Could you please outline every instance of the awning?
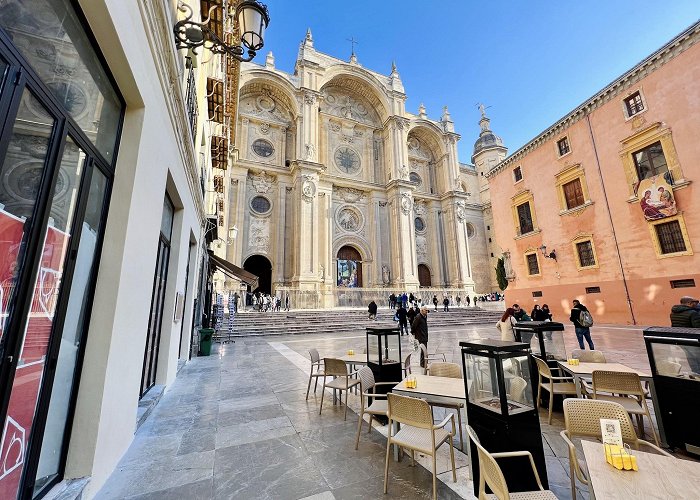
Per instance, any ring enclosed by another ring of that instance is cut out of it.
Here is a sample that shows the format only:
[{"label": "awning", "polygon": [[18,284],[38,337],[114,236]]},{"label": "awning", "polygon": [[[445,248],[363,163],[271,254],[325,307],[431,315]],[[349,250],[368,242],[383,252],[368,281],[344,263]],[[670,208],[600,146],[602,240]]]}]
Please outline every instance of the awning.
[{"label": "awning", "polygon": [[209,255],[211,264],[230,277],[239,280],[248,285],[254,290],[258,287],[258,277],[255,275],[233,264],[228,261],[217,256],[210,252]]}]

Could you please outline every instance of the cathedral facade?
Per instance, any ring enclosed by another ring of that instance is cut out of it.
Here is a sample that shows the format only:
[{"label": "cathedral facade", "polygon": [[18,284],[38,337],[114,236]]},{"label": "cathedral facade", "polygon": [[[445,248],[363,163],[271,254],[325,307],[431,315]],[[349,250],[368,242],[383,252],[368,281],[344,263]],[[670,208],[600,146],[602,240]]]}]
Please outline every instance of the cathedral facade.
[{"label": "cathedral facade", "polygon": [[476,169],[458,162],[458,135],[446,106],[439,121],[429,119],[422,104],[417,115],[405,110],[406,93],[395,65],[388,76],[364,69],[353,54],[349,63],[316,51],[310,30],[300,47],[293,75],[275,68],[273,55],[269,54],[264,66],[246,63],[241,68],[236,144],[237,155],[228,175],[229,226],[237,228],[237,237],[228,242],[226,258],[259,276],[260,291],[288,295],[294,307],[327,307],[365,304],[398,291],[412,291],[427,295],[471,295],[491,291],[490,272],[472,273],[473,269],[488,267],[486,240]]}]

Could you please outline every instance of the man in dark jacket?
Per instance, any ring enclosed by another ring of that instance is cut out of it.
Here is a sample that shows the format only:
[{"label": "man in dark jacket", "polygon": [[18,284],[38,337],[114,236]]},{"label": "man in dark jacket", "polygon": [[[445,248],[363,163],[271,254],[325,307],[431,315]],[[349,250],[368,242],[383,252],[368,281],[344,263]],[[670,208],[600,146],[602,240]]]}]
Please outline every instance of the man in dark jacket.
[{"label": "man in dark jacket", "polygon": [[585,305],[581,304],[579,301],[574,299],[573,302],[573,307],[571,311],[570,318],[574,325],[576,336],[581,350],[585,349],[584,344],[584,337],[587,342],[590,350],[594,350],[594,345],[591,336],[589,327],[583,325],[579,322],[581,313],[583,311],[588,311]]},{"label": "man in dark jacket", "polygon": [[[425,351],[427,352],[428,334],[427,316],[429,311],[427,307],[423,306],[420,310],[419,314],[417,314],[411,325],[411,331],[418,342],[426,347]],[[420,366],[425,368],[424,352],[421,349]]]},{"label": "man in dark jacket", "polygon": [[375,301],[371,301],[368,306],[369,319],[374,320],[376,320],[377,310],[377,305]]},{"label": "man in dark jacket", "polygon": [[405,330],[407,336],[409,334],[409,330],[407,320],[407,310],[403,306],[403,304],[401,304],[396,314],[397,315],[400,329],[400,334],[403,335]]},{"label": "man in dark jacket", "polygon": [[689,296],[685,296],[680,299],[680,304],[672,306],[670,316],[671,326],[675,327],[696,328],[700,328],[700,312],[698,312],[697,308],[699,300]]}]

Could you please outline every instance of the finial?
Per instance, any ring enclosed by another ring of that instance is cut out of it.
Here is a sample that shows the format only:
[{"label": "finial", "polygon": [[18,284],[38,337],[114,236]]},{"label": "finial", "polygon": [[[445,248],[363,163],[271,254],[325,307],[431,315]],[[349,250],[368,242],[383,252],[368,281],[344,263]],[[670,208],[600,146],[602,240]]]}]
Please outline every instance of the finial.
[{"label": "finial", "polygon": [[446,104],[443,108],[442,122],[443,121],[451,121],[451,116],[449,112],[448,107]]},{"label": "finial", "polygon": [[303,45],[306,46],[313,47],[313,38],[310,26],[309,28],[307,28],[306,36],[303,42]]},{"label": "finial", "polygon": [[273,68],[274,68],[275,64],[275,59],[273,54],[271,50],[267,55],[266,58],[266,64],[265,62],[266,67]]},{"label": "finial", "polygon": [[486,118],[485,108],[486,109],[492,107],[490,106],[486,106],[482,103],[477,103],[477,106],[481,113],[481,119]]},{"label": "finial", "polygon": [[418,109],[420,118],[425,118],[426,116],[426,109],[423,103],[420,103],[419,110]]},{"label": "finial", "polygon": [[392,74],[397,72],[397,67],[395,61],[392,61],[392,67],[391,72]]},{"label": "finial", "polygon": [[353,38],[355,37],[350,37],[349,39],[345,39],[351,43],[351,52],[350,63],[358,64],[357,63],[357,59],[354,48],[355,44],[359,44],[360,43]]}]

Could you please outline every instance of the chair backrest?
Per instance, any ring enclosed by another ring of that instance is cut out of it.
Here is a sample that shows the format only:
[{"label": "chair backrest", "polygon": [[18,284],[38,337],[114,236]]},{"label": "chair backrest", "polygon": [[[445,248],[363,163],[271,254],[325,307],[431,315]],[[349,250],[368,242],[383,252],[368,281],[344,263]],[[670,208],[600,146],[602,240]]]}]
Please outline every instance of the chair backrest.
[{"label": "chair backrest", "polygon": [[421,399],[389,393],[387,394],[388,404],[388,417],[392,420],[415,427],[427,429],[431,429],[433,425],[433,414],[430,406],[426,401]]},{"label": "chair backrest", "polygon": [[324,358],[324,369],[325,375],[330,376],[347,376],[348,372],[346,363],[342,360],[334,358]]},{"label": "chair backrest", "polygon": [[453,378],[462,378],[463,376],[461,366],[454,363],[440,362],[429,364],[428,370],[428,374],[432,376],[437,376]]},{"label": "chair backrest", "polygon": [[427,374],[428,362],[428,356],[427,347],[423,344],[422,343],[418,345],[423,355],[423,359],[425,360],[425,366],[423,370],[423,374]]},{"label": "chair backrest", "polygon": [[365,366],[358,371],[358,377],[360,381],[361,387],[363,392],[366,392],[376,386],[376,382],[372,371],[370,367]]},{"label": "chair backrest", "polygon": [[597,392],[603,392],[624,395],[631,395],[644,397],[645,394],[638,374],[630,372],[618,372],[597,370],[592,372],[593,392],[593,396],[594,400]]},{"label": "chair backrest", "polygon": [[320,358],[319,354],[317,350],[313,348],[311,348],[310,350],[309,348],[309,353],[312,364],[314,363],[318,363],[320,362]]},{"label": "chair backrest", "polygon": [[524,402],[523,397],[525,388],[527,387],[527,381],[521,377],[517,376],[511,379],[510,384],[510,398],[517,402]]},{"label": "chair backrest", "polygon": [[488,484],[494,494],[500,499],[509,498],[509,492],[505,478],[497,462],[480,443],[479,439],[474,430],[471,426],[467,426],[467,431],[470,438],[477,448],[478,454],[480,477],[479,494],[479,498],[485,498],[484,484]]},{"label": "chair backrest", "polygon": [[629,415],[623,406],[617,402],[589,399],[566,398],[563,403],[566,430],[570,437],[594,437],[602,439],[600,419],[612,419],[620,421],[621,432],[623,441],[630,443],[637,444],[638,438]]},{"label": "chair backrest", "polygon": [[542,375],[547,378],[551,378],[552,376],[550,367],[549,367],[545,361],[536,356],[532,356],[532,357],[536,362],[538,370],[538,372]]},{"label": "chair backrest", "polygon": [[582,362],[603,363],[607,363],[606,358],[603,352],[598,350],[593,350],[574,349],[572,352],[572,358],[578,359]]},{"label": "chair backrest", "polygon": [[681,368],[681,364],[677,362],[666,360],[656,360],[656,369],[659,375],[672,376],[676,376],[680,374]]},{"label": "chair backrest", "polygon": [[411,359],[412,353],[409,353],[406,357],[404,361],[404,370],[405,368],[407,374],[411,374]]}]

